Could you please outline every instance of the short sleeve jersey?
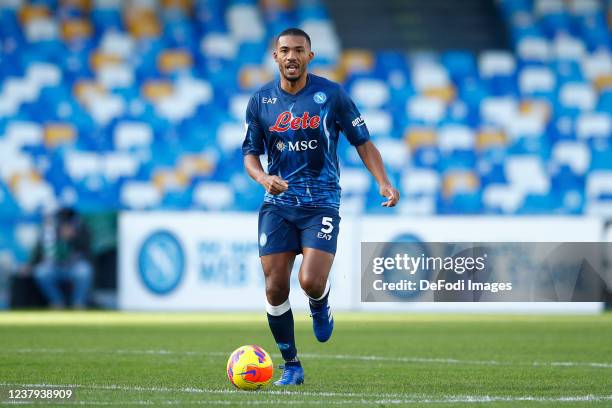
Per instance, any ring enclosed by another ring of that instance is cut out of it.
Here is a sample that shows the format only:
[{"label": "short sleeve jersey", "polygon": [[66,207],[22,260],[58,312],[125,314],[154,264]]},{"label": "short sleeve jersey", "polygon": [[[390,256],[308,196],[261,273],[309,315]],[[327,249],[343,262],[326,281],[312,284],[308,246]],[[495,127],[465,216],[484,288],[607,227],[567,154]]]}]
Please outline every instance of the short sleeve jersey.
[{"label": "short sleeve jersey", "polygon": [[246,114],[246,133],[242,148],[243,155],[258,155],[267,154],[268,162],[268,174],[278,176],[287,181],[289,186],[286,191],[279,195],[265,194],[264,201],[293,206],[339,208],[340,201],[339,168],[337,146],[341,131],[353,146],[358,146],[370,140],[369,133],[360,113],[354,103],[340,85],[319,76],[308,74],[307,82],[304,88],[294,95],[281,89],[280,80],[272,81],[258,90],[250,99]]}]

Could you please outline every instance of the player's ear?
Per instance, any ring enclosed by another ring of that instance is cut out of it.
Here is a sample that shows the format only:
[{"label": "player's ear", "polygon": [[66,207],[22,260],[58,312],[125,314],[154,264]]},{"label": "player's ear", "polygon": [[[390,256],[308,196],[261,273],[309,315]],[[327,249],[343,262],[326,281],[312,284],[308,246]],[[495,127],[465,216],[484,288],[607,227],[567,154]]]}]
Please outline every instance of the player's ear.
[{"label": "player's ear", "polygon": [[313,60],[314,58],[314,54],[315,56],[314,52],[310,51],[309,52],[309,62]]},{"label": "player's ear", "polygon": [[274,61],[278,62],[278,55],[276,49],[274,49],[272,53]]}]

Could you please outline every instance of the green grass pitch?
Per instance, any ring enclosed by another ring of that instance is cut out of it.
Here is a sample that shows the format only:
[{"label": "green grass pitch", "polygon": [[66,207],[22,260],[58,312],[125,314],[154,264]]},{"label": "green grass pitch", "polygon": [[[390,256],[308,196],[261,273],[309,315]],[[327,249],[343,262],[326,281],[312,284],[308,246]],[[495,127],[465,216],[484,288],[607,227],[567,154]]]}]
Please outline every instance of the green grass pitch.
[{"label": "green grass pitch", "polygon": [[208,313],[178,314],[79,312],[13,312],[0,315],[0,398],[5,398],[9,388],[21,388],[41,384],[74,386],[78,399],[59,404],[65,406],[267,406],[308,407],[312,406],[509,407],[612,407],[612,315],[588,316],[549,316],[362,314],[337,313],[335,333],[329,343],[319,344],[314,338],[309,318],[302,312],[296,312],[296,334],[299,352],[306,371],[306,383],[302,386],[279,390],[273,387],[257,392],[238,391],[226,380],[225,369],[228,355],[241,344],[258,344],[270,352],[276,365],[282,362],[268,329],[264,313]]}]

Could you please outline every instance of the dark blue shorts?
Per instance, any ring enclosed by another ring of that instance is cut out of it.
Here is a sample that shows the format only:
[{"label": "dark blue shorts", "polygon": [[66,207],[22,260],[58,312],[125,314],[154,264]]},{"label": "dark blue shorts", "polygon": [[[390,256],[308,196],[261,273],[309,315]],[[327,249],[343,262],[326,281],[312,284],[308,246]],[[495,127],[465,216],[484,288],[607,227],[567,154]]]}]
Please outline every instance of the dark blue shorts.
[{"label": "dark blue shorts", "polygon": [[337,245],[340,217],[337,209],[329,208],[319,208],[313,209],[301,207],[295,207],[277,204],[264,203],[260,209],[258,226],[259,240],[259,255],[263,256],[275,253],[288,252],[301,253],[303,247],[313,248],[335,254]]}]

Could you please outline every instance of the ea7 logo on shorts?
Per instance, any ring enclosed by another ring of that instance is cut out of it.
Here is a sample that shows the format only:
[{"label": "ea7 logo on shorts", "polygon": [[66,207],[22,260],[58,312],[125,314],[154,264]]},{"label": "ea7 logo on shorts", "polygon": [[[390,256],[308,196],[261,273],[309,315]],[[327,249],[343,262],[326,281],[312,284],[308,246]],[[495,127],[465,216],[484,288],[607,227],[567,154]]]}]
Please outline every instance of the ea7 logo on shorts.
[{"label": "ea7 logo on shorts", "polygon": [[275,97],[272,98],[262,97],[262,103],[265,104],[275,104],[277,102],[277,98]]},{"label": "ea7 logo on shorts", "polygon": [[331,232],[332,232],[334,227],[333,224],[333,218],[331,217],[322,217],[322,218],[321,222],[324,227],[317,233],[317,238],[324,239],[330,241],[332,238]]},{"label": "ea7 logo on shorts", "polygon": [[361,126],[365,124],[365,122],[361,116],[360,116],[356,118],[352,121],[352,126],[355,127]]}]

